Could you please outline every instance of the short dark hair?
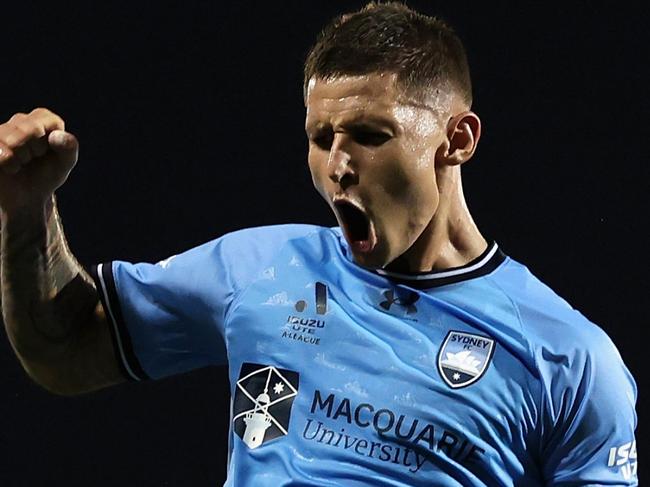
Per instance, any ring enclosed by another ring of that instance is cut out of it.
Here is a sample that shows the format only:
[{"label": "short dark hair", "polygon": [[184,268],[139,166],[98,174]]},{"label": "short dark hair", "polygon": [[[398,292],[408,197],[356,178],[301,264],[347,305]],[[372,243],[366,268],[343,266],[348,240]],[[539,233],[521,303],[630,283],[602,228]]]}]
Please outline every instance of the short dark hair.
[{"label": "short dark hair", "polygon": [[466,53],[462,43],[452,28],[441,19],[421,14],[398,2],[377,3],[371,2],[358,11],[340,16],[332,20],[320,34],[306,59],[304,69],[304,92],[306,97],[309,80],[313,78],[329,79],[342,75],[362,75],[377,72],[396,73],[397,84],[406,94],[423,100],[444,82],[449,82],[470,106],[472,101],[472,89]]}]

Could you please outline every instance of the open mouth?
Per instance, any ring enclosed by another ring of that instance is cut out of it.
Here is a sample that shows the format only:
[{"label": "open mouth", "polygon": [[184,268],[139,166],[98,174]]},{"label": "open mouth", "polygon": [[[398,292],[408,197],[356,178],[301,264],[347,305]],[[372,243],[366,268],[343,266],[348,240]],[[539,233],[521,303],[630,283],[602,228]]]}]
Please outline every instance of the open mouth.
[{"label": "open mouth", "polygon": [[342,200],[334,202],[335,209],[338,215],[349,242],[354,249],[360,252],[368,252],[372,250],[376,243],[376,239],[373,226],[365,213],[359,208],[348,201]]}]

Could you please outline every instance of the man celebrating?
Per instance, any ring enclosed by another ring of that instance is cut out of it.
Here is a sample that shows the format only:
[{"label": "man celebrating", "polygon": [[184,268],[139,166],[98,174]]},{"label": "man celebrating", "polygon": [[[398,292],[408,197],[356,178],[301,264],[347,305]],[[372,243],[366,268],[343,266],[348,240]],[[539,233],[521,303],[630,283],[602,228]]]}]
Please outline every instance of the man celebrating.
[{"label": "man celebrating", "polygon": [[130,380],[156,379],[210,365],[229,363],[232,402],[228,486],[315,485],[357,486],[374,485],[636,485],[635,384],[609,337],[480,233],[465,204],[459,166],[473,156],[482,131],[479,117],[471,111],[472,91],[464,48],[452,30],[441,21],[417,13],[400,4],[374,4],[334,20],[322,33],[306,60],[304,92],[310,168],[314,185],[335,213],[340,226],[282,225],[237,231],[156,264],[103,263],[86,274],[67,249],[53,196],[76,163],[78,144],[59,117],[45,109],[15,115],[0,127],[0,206],[2,213],[2,299],[6,329],[19,359],[33,380],[55,393],[74,395]]}]

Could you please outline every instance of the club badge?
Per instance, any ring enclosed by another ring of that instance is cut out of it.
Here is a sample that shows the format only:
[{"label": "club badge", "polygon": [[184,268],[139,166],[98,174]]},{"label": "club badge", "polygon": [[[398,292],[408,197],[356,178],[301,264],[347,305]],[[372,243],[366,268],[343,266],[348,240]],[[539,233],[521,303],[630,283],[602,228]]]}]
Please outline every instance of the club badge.
[{"label": "club badge", "polygon": [[438,369],[444,381],[452,388],[459,388],[467,386],[477,381],[484,375],[493,356],[495,345],[494,339],[479,335],[452,330],[448,334],[438,354]]},{"label": "club badge", "polygon": [[299,387],[299,373],[271,366],[249,363],[243,363],[240,372],[239,380],[237,381],[233,407],[233,415],[234,431],[250,449],[254,449],[266,442],[288,434],[292,406]]}]

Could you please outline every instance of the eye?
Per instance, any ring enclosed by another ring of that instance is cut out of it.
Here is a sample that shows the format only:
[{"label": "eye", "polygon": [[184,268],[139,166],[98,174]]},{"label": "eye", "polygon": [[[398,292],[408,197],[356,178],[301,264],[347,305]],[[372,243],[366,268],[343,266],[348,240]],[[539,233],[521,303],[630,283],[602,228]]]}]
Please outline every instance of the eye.
[{"label": "eye", "polygon": [[314,143],[320,148],[324,150],[330,150],[333,140],[333,133],[328,131],[329,132],[321,132],[316,134],[316,135],[310,139]]},{"label": "eye", "polygon": [[380,131],[364,130],[360,130],[353,133],[354,140],[358,143],[362,145],[371,146],[380,146],[392,138],[390,134]]}]

